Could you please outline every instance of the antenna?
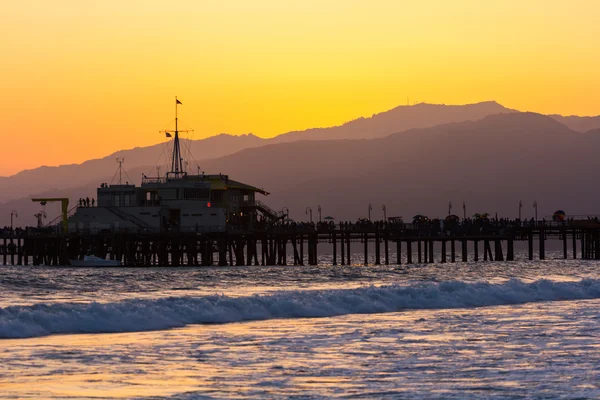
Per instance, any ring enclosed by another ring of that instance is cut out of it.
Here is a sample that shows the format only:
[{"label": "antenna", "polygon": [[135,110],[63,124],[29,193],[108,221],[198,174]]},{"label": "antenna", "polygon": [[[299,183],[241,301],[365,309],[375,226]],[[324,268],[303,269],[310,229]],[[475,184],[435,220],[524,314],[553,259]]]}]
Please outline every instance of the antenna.
[{"label": "antenna", "polygon": [[182,102],[175,96],[175,130],[171,131],[165,130],[166,137],[173,137],[173,151],[171,165],[171,171],[167,172],[167,177],[169,173],[177,177],[187,174],[183,166],[183,159],[180,144],[179,133],[188,132],[190,131],[186,130],[180,131],[178,128],[178,105],[182,105]]},{"label": "antenna", "polygon": [[122,183],[122,165],[124,161],[124,158],[117,158],[116,160],[119,165],[119,185],[123,184]]},{"label": "antenna", "polygon": [[160,171],[161,167],[159,166],[156,167],[157,171],[157,177],[161,178],[160,177]]}]

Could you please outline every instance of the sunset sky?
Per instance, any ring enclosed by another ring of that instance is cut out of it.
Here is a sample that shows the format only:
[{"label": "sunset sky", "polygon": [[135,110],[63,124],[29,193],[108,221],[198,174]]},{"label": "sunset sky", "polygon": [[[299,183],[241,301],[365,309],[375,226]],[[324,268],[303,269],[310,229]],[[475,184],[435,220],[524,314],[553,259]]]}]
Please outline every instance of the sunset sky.
[{"label": "sunset sky", "polygon": [[72,163],[103,156],[120,149],[153,144],[165,140],[158,132],[172,120],[175,94],[182,100],[181,120],[195,131],[195,140],[223,132],[238,134],[252,132],[264,138],[292,130],[335,125],[414,101],[453,104],[495,100],[508,107],[545,113],[600,115],[600,1],[511,0],[493,1],[469,0],[388,0],[351,1],[299,0],[215,1],[211,0],[141,1],[22,0],[2,2],[0,32],[2,59],[0,66],[0,133],[2,140],[0,175],[10,175],[25,168]]}]

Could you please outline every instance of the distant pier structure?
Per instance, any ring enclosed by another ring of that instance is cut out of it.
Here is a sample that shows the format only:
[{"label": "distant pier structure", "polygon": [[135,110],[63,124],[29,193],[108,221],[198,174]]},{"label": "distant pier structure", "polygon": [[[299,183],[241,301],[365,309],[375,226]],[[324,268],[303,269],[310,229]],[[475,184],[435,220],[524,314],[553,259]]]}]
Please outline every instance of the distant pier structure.
[{"label": "distant pier structure", "polygon": [[53,232],[46,229],[5,230],[0,233],[0,264],[5,265],[42,265],[55,266],[68,265],[69,260],[81,259],[89,254],[108,259],[121,261],[123,266],[149,267],[154,266],[235,266],[264,265],[319,265],[319,245],[326,246],[330,256],[326,264],[340,265],[361,264],[399,264],[486,261],[515,261],[515,242],[527,243],[526,259],[545,259],[547,240],[562,242],[562,259],[600,260],[600,223],[594,220],[577,220],[555,223],[511,223],[464,226],[459,225],[446,231],[416,224],[363,222],[358,224],[302,224],[298,225],[274,224],[254,229],[230,228],[223,232],[126,232],[111,231],[90,233],[80,232]]},{"label": "distant pier structure", "polygon": [[514,261],[516,242],[528,243],[528,259],[534,259],[534,244],[538,243],[538,259],[545,259],[547,239],[562,240],[563,258],[600,259],[600,223],[597,219],[565,220],[564,211],[557,211],[557,222],[488,219],[486,214],[473,219],[446,218],[445,223],[430,221],[421,215],[408,225],[399,219],[384,217],[387,221],[371,222],[369,205],[369,220],[352,223],[327,221],[313,224],[310,209],[310,223],[290,221],[288,212],[274,210],[258,199],[256,195],[270,195],[263,189],[234,180],[223,174],[204,174],[198,165],[196,174],[188,173],[179,137],[178,108],[183,103],[175,97],[175,128],[160,132],[173,140],[170,170],[163,176],[149,177],[144,174],[140,187],[123,181],[123,159],[117,159],[119,184],[102,183],[97,190],[97,199],[81,198],[70,211],[68,198],[34,198],[35,203],[60,202],[62,207],[59,225],[43,227],[44,210],[37,214],[39,228],[13,229],[8,229],[0,230],[0,265],[68,265],[71,260],[82,260],[87,255],[119,261],[124,266],[144,266],[309,265],[319,265],[319,244],[333,254],[329,263],[336,265],[363,264],[401,264],[468,261]]}]

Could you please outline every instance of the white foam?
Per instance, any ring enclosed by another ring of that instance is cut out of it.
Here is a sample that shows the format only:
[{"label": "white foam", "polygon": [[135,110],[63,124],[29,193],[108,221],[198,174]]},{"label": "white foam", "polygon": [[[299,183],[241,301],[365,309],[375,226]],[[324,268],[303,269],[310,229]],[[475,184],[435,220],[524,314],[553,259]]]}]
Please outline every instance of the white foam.
[{"label": "white foam", "polygon": [[202,297],[173,297],[157,299],[140,299],[104,304],[99,303],[77,304],[45,304],[0,308],[0,338],[17,338],[34,337],[62,333],[91,333],[130,332],[165,329],[200,323],[221,323],[282,318],[325,317],[356,313],[370,313],[393,312],[409,309],[430,309],[461,308],[516,304],[529,302],[585,299],[600,298],[600,280],[585,279],[577,282],[556,282],[541,280],[530,283],[514,280],[501,284],[456,282],[425,283],[408,286],[398,285],[352,289],[317,291],[299,291],[283,292],[272,295],[254,296],[235,298],[217,295]]}]

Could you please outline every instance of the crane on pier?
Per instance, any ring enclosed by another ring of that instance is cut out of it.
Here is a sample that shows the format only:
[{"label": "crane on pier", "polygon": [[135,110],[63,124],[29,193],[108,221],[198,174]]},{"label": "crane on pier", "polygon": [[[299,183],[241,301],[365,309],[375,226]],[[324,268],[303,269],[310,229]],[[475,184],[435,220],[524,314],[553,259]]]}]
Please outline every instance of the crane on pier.
[{"label": "crane on pier", "polygon": [[69,198],[32,198],[32,202],[38,202],[44,205],[48,202],[61,202],[61,210],[63,230],[66,234],[68,231],[68,212]]}]

